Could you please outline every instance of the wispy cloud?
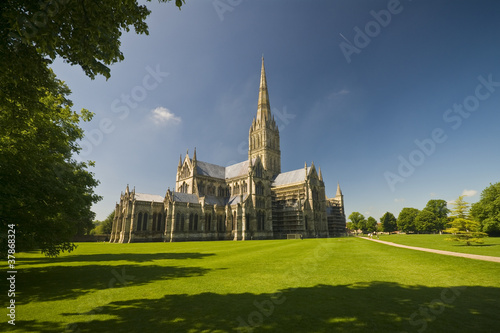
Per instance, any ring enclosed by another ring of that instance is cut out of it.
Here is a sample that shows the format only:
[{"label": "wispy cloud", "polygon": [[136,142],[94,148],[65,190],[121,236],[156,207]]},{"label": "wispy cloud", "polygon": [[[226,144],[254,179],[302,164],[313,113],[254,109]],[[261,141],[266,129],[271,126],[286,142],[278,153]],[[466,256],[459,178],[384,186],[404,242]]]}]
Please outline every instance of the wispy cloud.
[{"label": "wispy cloud", "polygon": [[406,201],[405,198],[396,198],[395,197],[394,202],[398,203],[402,203]]},{"label": "wispy cloud", "polygon": [[170,124],[176,125],[180,123],[181,123],[182,119],[166,108],[164,107],[158,107],[151,111],[151,117],[155,123],[155,124],[159,125]]},{"label": "wispy cloud", "polygon": [[463,196],[467,196],[470,197],[475,196],[478,192],[475,190],[470,190],[464,189],[464,191],[462,193]]},{"label": "wispy cloud", "polygon": [[437,193],[431,192],[430,195],[431,199],[432,198],[437,196]]},{"label": "wispy cloud", "polygon": [[346,89],[342,89],[339,91],[335,91],[329,94],[328,98],[333,98],[339,96],[346,95],[350,93],[350,91]]}]

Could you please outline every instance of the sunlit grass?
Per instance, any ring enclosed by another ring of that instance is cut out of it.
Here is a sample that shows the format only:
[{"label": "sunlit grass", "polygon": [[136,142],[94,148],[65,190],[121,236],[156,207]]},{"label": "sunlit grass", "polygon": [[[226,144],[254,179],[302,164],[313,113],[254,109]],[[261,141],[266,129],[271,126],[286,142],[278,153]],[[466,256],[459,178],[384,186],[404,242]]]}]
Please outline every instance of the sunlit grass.
[{"label": "sunlit grass", "polygon": [[[500,264],[402,249],[354,238],[334,239],[319,239],[233,242],[206,242],[127,244],[81,243],[76,251],[52,260],[35,253],[20,254],[17,262],[16,327],[2,323],[1,329],[23,332],[235,332],[246,324],[257,332],[385,332],[418,331],[425,323],[432,332],[452,331],[457,332],[494,332],[500,324],[497,313],[500,297]],[[420,309],[433,309],[444,293],[451,299],[449,290],[458,290],[458,295],[438,314],[418,322]]]},{"label": "sunlit grass", "polygon": [[465,253],[500,257],[500,237],[491,237],[481,238],[485,242],[482,244],[472,244],[469,246],[465,245],[467,244],[445,240],[452,235],[426,234],[402,234],[398,235],[380,235],[380,240],[389,241],[394,243],[412,246],[422,247],[441,250]]}]

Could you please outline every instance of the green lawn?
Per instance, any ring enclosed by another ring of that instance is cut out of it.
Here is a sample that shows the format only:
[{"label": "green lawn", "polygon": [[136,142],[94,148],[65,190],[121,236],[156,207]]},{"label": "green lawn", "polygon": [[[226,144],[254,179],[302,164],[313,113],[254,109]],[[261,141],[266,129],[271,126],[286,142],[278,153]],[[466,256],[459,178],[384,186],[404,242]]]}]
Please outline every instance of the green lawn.
[{"label": "green lawn", "polygon": [[483,238],[485,244],[476,244],[468,246],[465,244],[458,242],[447,241],[446,238],[448,238],[452,235],[441,235],[437,234],[433,235],[429,234],[402,234],[398,235],[380,235],[380,240],[382,240],[405,245],[429,248],[434,249],[457,252],[465,253],[500,257],[500,237],[489,237]]},{"label": "green lawn", "polygon": [[[251,332],[301,332],[495,332],[500,326],[500,264],[397,248],[352,237],[339,239],[227,242],[200,242],[132,244],[81,243],[76,251],[52,260],[35,253],[19,254],[17,262],[16,299],[16,326],[7,325],[5,315],[0,331],[43,332]],[[4,309],[7,305],[5,296],[2,300]]]}]

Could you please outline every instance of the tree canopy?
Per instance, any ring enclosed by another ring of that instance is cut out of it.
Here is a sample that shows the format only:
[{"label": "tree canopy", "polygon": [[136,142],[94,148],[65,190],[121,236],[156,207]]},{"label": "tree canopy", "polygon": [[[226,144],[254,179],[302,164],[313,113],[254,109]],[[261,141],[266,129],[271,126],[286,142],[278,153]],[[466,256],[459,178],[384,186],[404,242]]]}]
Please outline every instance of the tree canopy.
[{"label": "tree canopy", "polygon": [[415,220],[418,215],[420,211],[418,209],[414,208],[404,207],[406,208],[403,208],[398,216],[397,222],[398,228],[400,231],[407,232],[414,232],[416,231]]},{"label": "tree canopy", "polygon": [[[145,20],[150,12],[146,6],[138,4],[136,0],[129,1],[117,0],[78,1],[70,0],[9,0],[0,2],[0,127],[0,220],[3,228],[10,223],[16,225],[16,250],[38,248],[50,256],[75,248],[70,239],[76,234],[86,232],[91,228],[94,214],[89,208],[100,198],[93,192],[98,182],[88,169],[93,162],[78,162],[72,157],[81,150],[77,143],[84,135],[78,124],[82,121],[89,121],[93,115],[85,109],[78,113],[71,110],[72,104],[68,97],[70,89],[56,78],[49,65],[58,56],[71,65],[79,65],[91,79],[98,75],[110,78],[110,66],[124,58],[120,48],[120,36],[132,26],[137,34],[149,34]],[[6,238],[2,238],[1,252],[7,248]],[[180,8],[184,1],[176,0],[176,5]],[[165,3],[172,0],[158,0]]]},{"label": "tree canopy", "polygon": [[423,209],[423,210],[419,212],[414,220],[415,229],[420,232],[428,233],[431,232],[435,232],[440,230],[440,225],[439,221],[437,217],[434,213],[429,210]]},{"label": "tree canopy", "polygon": [[376,219],[371,216],[367,218],[366,225],[366,231],[369,232],[375,232],[377,229],[377,223]]},{"label": "tree canopy", "polygon": [[365,218],[361,213],[357,212],[352,212],[348,217],[351,222],[352,222],[353,226],[355,229],[356,230],[360,229],[363,230],[366,228],[366,222]]},{"label": "tree canopy", "polygon": [[392,232],[397,230],[398,229],[397,225],[397,221],[395,217],[392,213],[388,212],[386,212],[381,218],[380,220],[382,229],[384,232]]},{"label": "tree canopy", "polygon": [[490,186],[483,190],[480,200],[472,205],[470,212],[474,219],[480,222],[483,232],[484,232],[491,236],[500,236],[500,182],[495,184],[490,184]]}]

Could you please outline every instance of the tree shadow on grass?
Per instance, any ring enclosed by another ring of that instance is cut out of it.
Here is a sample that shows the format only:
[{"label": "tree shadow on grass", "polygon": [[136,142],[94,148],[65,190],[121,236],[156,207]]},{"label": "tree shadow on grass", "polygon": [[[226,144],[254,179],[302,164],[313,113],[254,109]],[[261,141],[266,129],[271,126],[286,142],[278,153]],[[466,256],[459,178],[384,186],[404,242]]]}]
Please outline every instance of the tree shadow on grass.
[{"label": "tree shadow on grass", "polygon": [[122,265],[118,266],[98,265],[80,265],[78,266],[49,266],[23,269],[21,273],[16,276],[17,284],[22,287],[16,294],[25,303],[29,302],[50,301],[75,298],[91,292],[108,288],[125,287],[131,285],[136,286],[146,284],[157,280],[174,279],[205,275],[210,269],[195,267],[162,266],[154,265]]},{"label": "tree shadow on grass", "polygon": [[82,255],[78,254],[72,255],[65,255],[54,258],[44,257],[24,258],[20,258],[19,262],[30,265],[43,264],[53,264],[75,262],[92,262],[115,261],[143,262],[147,262],[155,260],[174,260],[197,259],[202,259],[216,254],[212,253],[131,253],[109,254],[92,254]]},{"label": "tree shadow on grass", "polygon": [[48,332],[156,332],[351,332],[478,332],[495,332],[500,325],[498,314],[500,295],[500,288],[484,287],[436,287],[416,286],[410,287],[390,282],[372,282],[348,285],[320,285],[309,288],[286,289],[277,294],[257,294],[248,293],[223,295],[211,293],[192,295],[166,295],[157,299],[140,299],[112,302],[85,315],[70,312],[62,314],[66,316],[80,315],[78,321],[63,327],[53,323],[31,321],[17,323],[29,331]]}]

